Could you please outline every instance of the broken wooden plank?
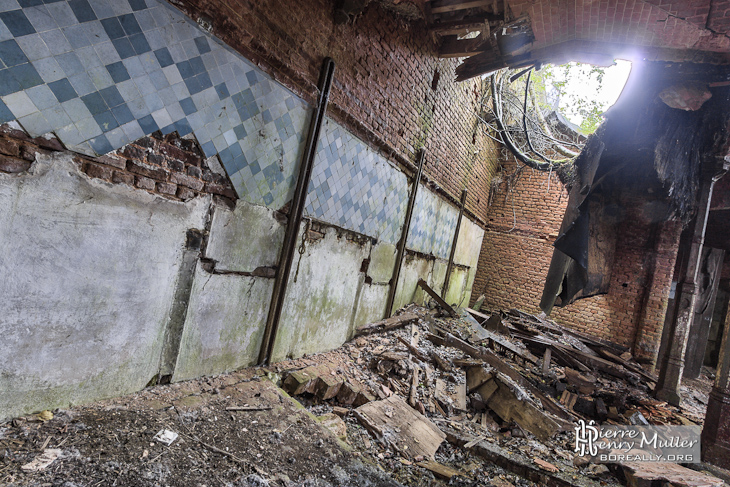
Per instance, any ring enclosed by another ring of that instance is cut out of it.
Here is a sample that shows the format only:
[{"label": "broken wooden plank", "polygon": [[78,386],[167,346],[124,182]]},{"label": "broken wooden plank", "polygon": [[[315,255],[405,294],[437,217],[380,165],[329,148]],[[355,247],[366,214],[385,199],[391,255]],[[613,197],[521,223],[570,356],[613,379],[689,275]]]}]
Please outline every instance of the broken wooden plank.
[{"label": "broken wooden plank", "polygon": [[558,350],[572,359],[582,363],[586,366],[594,370],[600,371],[619,378],[635,383],[639,380],[637,374],[625,368],[621,364],[604,359],[598,356],[590,355],[563,344],[550,339],[543,335],[539,335],[531,338],[524,338],[525,340],[551,347],[555,350]]},{"label": "broken wooden plank", "polygon": [[470,393],[477,389],[483,384],[492,379],[495,375],[483,367],[479,366],[475,366],[473,367],[469,367],[466,372],[466,383],[467,391]]},{"label": "broken wooden plank", "polygon": [[491,342],[532,363],[536,364],[539,359],[527,350],[514,344],[507,339],[495,333],[488,330],[484,330],[487,339]]},{"label": "broken wooden plank", "polygon": [[463,446],[466,450],[472,447],[478,443],[485,440],[487,436],[478,436]]},{"label": "broken wooden plank", "polygon": [[306,369],[290,371],[284,380],[283,387],[286,392],[293,396],[305,393],[314,393],[314,385],[318,376],[318,374],[311,368],[307,367]]},{"label": "broken wooden plank", "polygon": [[492,0],[471,0],[467,1],[457,0],[436,0],[429,2],[432,15],[433,14],[438,14],[452,12],[474,8],[482,8],[492,6]]},{"label": "broken wooden plank", "polygon": [[356,336],[388,331],[405,326],[411,323],[417,322],[419,316],[414,313],[403,313],[403,314],[387,318],[383,320],[358,327],[355,334]]},{"label": "broken wooden plank", "polygon": [[445,372],[451,372],[453,369],[451,363],[442,357],[436,351],[432,351],[431,356],[433,360],[440,369]]},{"label": "broken wooden plank", "polygon": [[457,476],[470,477],[465,473],[447,466],[437,462],[429,460],[418,462],[415,464],[430,471],[436,476],[443,479],[450,480],[452,477]]},{"label": "broken wooden plank", "polygon": [[399,336],[397,338],[411,353],[424,362],[430,362],[430,357],[425,354],[426,353],[421,352],[414,346],[408,341],[403,338]]},{"label": "broken wooden plank", "polygon": [[[519,451],[508,451],[488,441],[481,441],[472,447],[471,451],[475,453],[488,462],[543,487],[576,487],[576,481],[573,472],[568,470],[556,472],[550,472],[542,469]],[[471,437],[466,437],[460,432],[448,426],[443,426],[449,442],[458,446],[463,446],[471,441]],[[581,487],[600,487],[600,483],[585,477],[581,477],[580,482]]]},{"label": "broken wooden plank", "polygon": [[[659,378],[644,370],[640,365],[633,363],[621,357],[616,355],[608,350],[604,349],[599,349],[599,353],[604,357],[617,363],[623,366],[629,370],[638,374],[645,379],[650,382],[657,382]],[[631,357],[630,353],[628,357]]]},{"label": "broken wooden plank", "polygon": [[455,404],[456,408],[463,411],[467,411],[466,396],[466,384],[462,383],[458,383],[460,384],[456,384],[456,389]]},{"label": "broken wooden plank", "polygon": [[249,406],[243,405],[245,406],[230,406],[225,408],[226,411],[260,411],[271,410],[274,408],[271,406]]},{"label": "broken wooden plank", "polygon": [[412,377],[409,394],[409,403],[412,407],[416,407],[417,399],[417,388],[419,381],[420,372],[420,368],[416,366],[412,372]]},{"label": "broken wooden plank", "polygon": [[483,360],[473,359],[467,359],[469,358],[461,359],[457,358],[452,361],[453,365],[457,367],[468,367],[485,365],[485,362]]},{"label": "broken wooden plank", "polygon": [[542,368],[541,372],[543,376],[547,376],[548,375],[550,366],[552,350],[550,347],[546,347],[545,350],[543,357]]},{"label": "broken wooden plank", "polygon": [[448,304],[434,291],[428,285],[423,279],[419,279],[417,285],[420,287],[430,296],[437,302],[439,306],[445,310],[452,318],[457,318],[458,316],[454,309]]},{"label": "broken wooden plank", "polygon": [[411,458],[421,455],[429,459],[433,459],[436,451],[445,438],[445,434],[433,423],[427,418],[413,409],[402,399],[396,394],[386,399],[378,401],[374,401],[359,407],[353,411],[360,422],[370,431],[383,441],[388,441],[401,453]]},{"label": "broken wooden plank", "polygon": [[483,347],[475,347],[449,334],[442,338],[435,335],[429,334],[426,338],[438,345],[447,345],[458,349],[475,358],[482,360],[499,372],[504,374],[526,390],[540,401],[545,409],[562,420],[571,422],[571,423],[561,425],[568,431],[573,430],[572,421],[576,420],[575,416],[566,411],[554,401],[530,383],[519,373],[490,350]]},{"label": "broken wooden plank", "polygon": [[492,379],[477,387],[476,391],[480,396],[485,403],[486,404],[492,396],[498,387],[496,380]]},{"label": "broken wooden plank", "polygon": [[724,481],[711,475],[693,470],[673,463],[665,462],[627,462],[622,465],[625,474],[630,487],[650,487],[661,484],[662,485],[669,484],[675,487],[720,487],[724,485]]},{"label": "broken wooden plank", "polygon": [[564,372],[568,383],[577,387],[582,394],[591,394],[595,391],[596,385],[596,378],[591,375],[585,375],[568,367],[564,367]]},{"label": "broken wooden plank", "polygon": [[557,422],[526,400],[517,397],[507,384],[495,377],[498,386],[495,391],[487,401],[487,405],[491,409],[505,421],[514,421],[521,427],[534,435],[540,440],[545,441],[551,438],[562,429]]},{"label": "broken wooden plank", "polygon": [[[490,316],[473,309],[467,307],[463,309],[467,312],[473,317],[481,324],[483,325],[486,321],[490,319]],[[492,316],[496,315],[499,316],[499,313],[493,313]]]},{"label": "broken wooden plank", "polygon": [[564,405],[567,409],[572,410],[576,403],[579,396],[566,390],[561,395],[560,399],[560,403]]}]

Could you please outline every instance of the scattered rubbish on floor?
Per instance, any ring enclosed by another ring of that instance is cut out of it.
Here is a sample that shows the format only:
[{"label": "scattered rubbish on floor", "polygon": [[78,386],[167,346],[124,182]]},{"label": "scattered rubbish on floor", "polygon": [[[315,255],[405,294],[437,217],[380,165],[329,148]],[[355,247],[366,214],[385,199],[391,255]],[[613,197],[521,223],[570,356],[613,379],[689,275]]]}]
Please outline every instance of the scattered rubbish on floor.
[{"label": "scattered rubbish on floor", "polygon": [[175,432],[170,430],[165,429],[158,432],[153,438],[155,440],[169,446],[177,439],[179,435]]},{"label": "scattered rubbish on floor", "polygon": [[[466,308],[446,307],[435,298],[428,307],[408,305],[386,320],[360,326],[352,340],[331,351],[215,377],[149,388],[139,393],[67,411],[44,412],[0,424],[0,485],[63,485],[66,480],[90,485],[117,477],[116,486],[149,484],[254,485],[252,478],[271,486],[334,485],[453,485],[614,487],[627,484],[641,486],[657,481],[679,486],[722,485],[716,478],[675,465],[645,468],[630,464],[596,464],[575,452],[575,423],[580,420],[610,425],[701,425],[711,384],[707,369],[699,380],[687,381],[682,388],[682,406],[678,408],[650,397],[657,378],[642,368],[624,347],[570,331],[545,318],[516,310],[488,312]],[[18,474],[28,477],[18,484]],[[427,283],[419,284],[429,294]]]},{"label": "scattered rubbish on floor", "polygon": [[51,449],[49,448],[44,450],[42,454],[38,455],[35,459],[21,467],[22,470],[31,472],[36,471],[40,471],[44,470],[54,462],[61,454],[61,449]]}]

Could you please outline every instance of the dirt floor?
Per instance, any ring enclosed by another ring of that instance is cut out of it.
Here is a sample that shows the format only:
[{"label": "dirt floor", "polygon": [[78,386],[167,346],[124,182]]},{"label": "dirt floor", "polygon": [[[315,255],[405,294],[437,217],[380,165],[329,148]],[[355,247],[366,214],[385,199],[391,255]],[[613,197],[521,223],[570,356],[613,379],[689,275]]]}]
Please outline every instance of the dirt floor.
[{"label": "dirt floor", "polygon": [[[38,413],[0,424],[0,485],[65,487],[128,486],[446,486],[517,486],[550,485],[602,486],[623,485],[618,469],[580,463],[575,458],[572,432],[564,431],[542,442],[513,422],[502,420],[491,411],[476,407],[474,397],[459,397],[459,388],[464,389],[465,372],[455,365],[448,373],[425,359],[436,353],[449,364],[465,362],[469,357],[453,348],[438,346],[423,338],[437,326],[464,337],[472,325],[467,319],[440,318],[437,310],[411,308],[420,318],[414,325],[387,332],[361,336],[333,351],[272,365],[267,368],[251,368],[220,376],[147,388],[139,393],[64,410],[53,411],[52,418]],[[293,398],[279,388],[290,373],[315,366],[338,384],[345,382],[368,393],[373,401],[397,395],[413,404],[447,436],[432,459],[458,473],[449,479],[422,466],[424,458],[412,457],[397,444],[363,427],[354,404],[341,404],[342,395],[324,400],[316,394],[305,393]],[[700,422],[711,384],[710,370],[683,388],[685,407],[674,411],[650,399],[643,387],[636,387],[626,409],[626,417],[636,409],[670,422],[679,412]],[[540,364],[530,364],[510,354],[501,354],[514,367],[528,375],[537,373]],[[45,452],[58,457],[44,469],[29,472],[27,465]],[[543,386],[547,390],[565,378],[560,367],[553,367]],[[169,446],[154,437],[165,429],[179,435]],[[616,385],[599,377],[598,385],[607,390]]]},{"label": "dirt floor", "polygon": [[[139,393],[66,410],[55,410],[52,420],[42,421],[35,415],[15,419],[0,426],[0,485],[58,487],[125,486],[233,486],[239,487],[275,485],[292,486],[393,486],[403,485],[446,485],[427,470],[404,463],[401,458],[372,446],[375,440],[351,417],[346,419],[348,438],[343,443],[308,411],[278,388],[267,378],[265,369],[249,369],[213,378],[149,388]],[[445,441],[437,454],[443,461],[467,466],[473,480],[456,481],[450,485],[528,486],[532,484],[469,455]],[[59,458],[43,471],[27,472],[21,469],[48,448],[61,450]],[[162,429],[179,433],[178,438],[169,446],[153,438]],[[309,408],[317,413],[331,412],[331,407],[316,405]],[[225,410],[237,407],[247,408],[241,411]]]}]

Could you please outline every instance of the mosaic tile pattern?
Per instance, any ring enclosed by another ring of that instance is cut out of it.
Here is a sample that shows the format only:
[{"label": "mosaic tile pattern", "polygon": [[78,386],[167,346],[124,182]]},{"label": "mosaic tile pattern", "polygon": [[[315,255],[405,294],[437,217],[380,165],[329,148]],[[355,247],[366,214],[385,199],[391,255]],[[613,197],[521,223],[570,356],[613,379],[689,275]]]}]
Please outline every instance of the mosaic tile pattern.
[{"label": "mosaic tile pattern", "polygon": [[167,133],[177,130],[182,136],[193,132],[208,156],[219,155],[241,197],[251,202],[279,208],[291,197],[292,179],[308,117],[308,108],[303,101],[273,81],[243,58],[227,48],[179,12],[160,0],[0,0],[0,123],[16,119],[34,137],[53,131],[68,148],[91,155],[103,154],[157,130]]},{"label": "mosaic tile pattern", "polygon": [[333,121],[326,119],[323,125],[308,193],[305,211],[307,215],[378,239],[393,244],[399,239],[408,200],[408,182],[406,176],[342,127]]},{"label": "mosaic tile pattern", "polygon": [[427,254],[432,254],[441,258],[448,259],[458,217],[458,210],[425,188],[419,188],[417,195],[407,241],[407,248]]},{"label": "mosaic tile pattern", "polygon": [[[102,155],[152,132],[194,134],[208,157],[218,155],[240,197],[245,201],[279,209],[292,197],[311,108],[300,99],[162,0],[0,0],[0,123],[17,120],[32,137],[52,132],[70,149],[91,155]],[[306,206],[307,215],[392,243],[398,241],[408,199],[408,178],[338,124],[329,120],[323,128]],[[437,197],[421,190],[408,245],[422,252],[448,255],[455,216],[438,205]]]}]

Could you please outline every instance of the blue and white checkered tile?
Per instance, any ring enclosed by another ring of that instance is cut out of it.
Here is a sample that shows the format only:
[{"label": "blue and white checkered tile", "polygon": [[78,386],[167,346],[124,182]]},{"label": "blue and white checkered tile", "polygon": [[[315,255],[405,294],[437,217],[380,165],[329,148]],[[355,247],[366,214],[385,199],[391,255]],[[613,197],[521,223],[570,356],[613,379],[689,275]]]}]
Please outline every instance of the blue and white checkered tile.
[{"label": "blue and white checkered tile", "polygon": [[399,237],[408,201],[408,181],[406,176],[390,164],[385,158],[373,151],[353,135],[332,120],[326,119],[322,129],[305,208],[306,215],[394,244]]},{"label": "blue and white checkered tile", "polygon": [[241,197],[251,202],[278,208],[290,198],[293,184],[292,180],[309,110],[304,102],[272,80],[246,60],[233,52],[162,0],[0,0],[0,123],[16,120],[34,137],[53,131],[68,148],[91,155],[104,154],[157,130],[167,133],[177,130],[182,136],[193,132],[208,156],[219,154]]},{"label": "blue and white checkered tile", "polygon": [[442,258],[448,258],[458,215],[458,210],[441,199],[433,193],[422,187],[417,194],[410,228],[407,240],[407,247],[416,251]]}]

